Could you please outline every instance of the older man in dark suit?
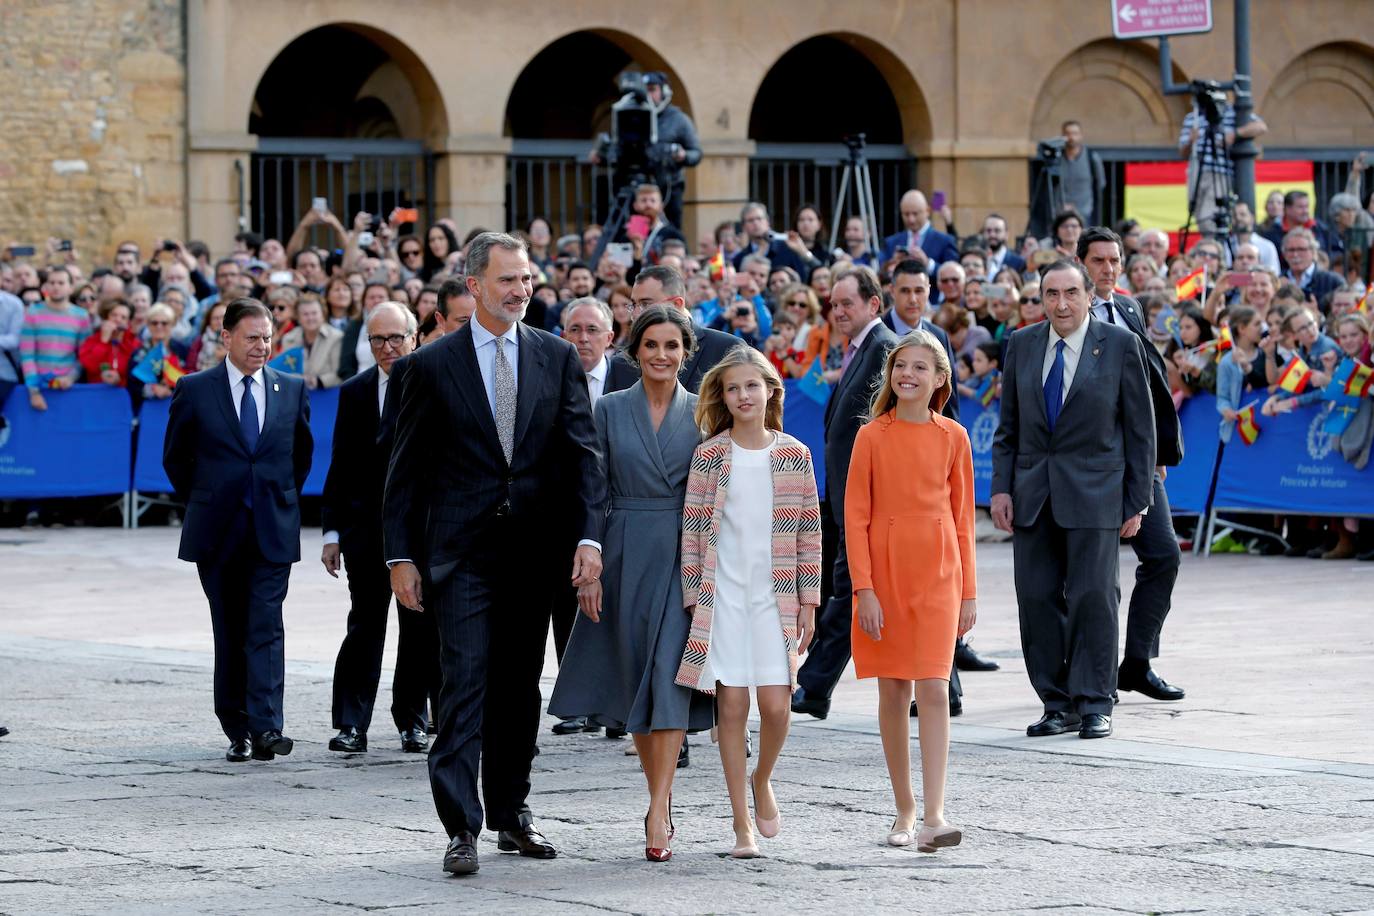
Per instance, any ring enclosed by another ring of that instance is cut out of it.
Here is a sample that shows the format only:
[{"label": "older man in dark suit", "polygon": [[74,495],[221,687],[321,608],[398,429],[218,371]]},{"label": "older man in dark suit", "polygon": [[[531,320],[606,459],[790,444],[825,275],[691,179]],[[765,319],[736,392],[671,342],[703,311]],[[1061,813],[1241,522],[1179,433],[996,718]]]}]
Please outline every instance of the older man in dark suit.
[{"label": "older man in dark suit", "polygon": [[[467,282],[478,303],[469,323],[406,358],[384,500],[383,535],[393,591],[401,605],[437,614],[443,676],[439,730],[428,760],[435,804],[450,839],[443,861],[446,872],[466,875],[478,871],[476,836],[484,821],[498,833],[498,848],[532,858],[553,859],[557,851],[537,829],[527,802],[542,699],[539,687],[552,603],[567,585],[588,585],[601,575],[600,545],[607,499],[606,472],[596,439],[585,375],[572,344],[521,322],[534,288],[526,245],[510,235],[487,232],[474,238],[467,253]],[[574,553],[562,534],[571,523],[581,539]],[[564,491],[570,478],[577,497],[569,501]],[[557,517],[571,506],[572,522]]]},{"label": "older man in dark suit", "polygon": [[[382,666],[387,621],[392,595],[382,544],[382,498],[392,442],[390,435],[382,435],[388,395],[395,380],[394,364],[414,349],[417,326],[414,314],[396,302],[385,302],[375,308],[366,323],[366,339],[377,363],[341,386],[330,467],[324,486],[321,513],[324,542],[321,558],[327,572],[337,578],[341,556],[346,565],[351,605],[334,672],[332,718],[338,733],[328,744],[332,752],[365,753]],[[438,639],[432,616],[398,606],[399,638],[392,687],[391,711],[403,752],[420,753],[427,749],[428,699],[438,691]]]},{"label": "older man in dark suit", "polygon": [[272,350],[272,313],[257,299],[241,298],[227,304],[221,335],[227,358],[214,368],[182,377],[174,392],[164,443],[163,465],[177,495],[187,505],[178,558],[196,563],[211,613],[215,647],[214,702],[220,724],[231,743],[225,758],[230,761],[267,760],[290,753],[294,742],[283,735],[284,641],[282,610],[292,564],[300,559],[299,494],[311,467],[313,442],[309,426],[309,403],[303,377],[281,373],[266,366]]},{"label": "older man in dark suit", "polygon": [[1119,538],[1135,537],[1150,503],[1155,461],[1152,409],[1142,344],[1129,329],[1091,318],[1091,281],[1079,263],[1060,259],[1042,271],[1041,292],[1049,320],[1014,333],[1008,349],[1002,391],[1000,424],[994,440],[991,512],[995,525],[1013,534],[1014,572],[1024,656],[1030,679],[1043,705],[1044,715],[1026,730],[1031,737],[1061,734],[1076,727],[1081,738],[1100,738],[1112,734],[1113,692],[1116,688],[1119,591]]},{"label": "older man in dark suit", "polygon": [[881,377],[888,352],[899,340],[880,318],[882,290],[875,272],[864,266],[839,272],[834,279],[831,292],[831,319],[849,342],[844,358],[842,374],[831,394],[824,418],[826,489],[822,504],[838,527],[839,543],[833,572],[831,596],[819,619],[815,638],[797,677],[799,688],[793,693],[792,710],[824,719],[828,714],[831,695],[851,656],[852,589],[843,532],[845,490],[852,448],[859,429],[866,421],[874,386]]},{"label": "older man in dark suit", "polygon": [[[1137,691],[1157,701],[1183,700],[1185,691],[1164,681],[1151,667],[1151,661],[1159,655],[1160,634],[1169,610],[1181,560],[1164,483],[1168,467],[1180,464],[1183,453],[1181,430],[1163,358],[1147,337],[1143,311],[1136,300],[1114,290],[1122,271],[1123,246],[1117,234],[1106,227],[1090,227],[1081,235],[1077,246],[1078,260],[1086,268],[1093,285],[1091,312],[1094,319],[1127,328],[1142,342],[1152,402],[1157,466],[1153,478],[1151,507],[1143,519],[1140,532],[1130,542],[1138,558],[1136,581],[1129,605],[1124,657],[1118,673],[1118,690]],[[1126,422],[1148,423],[1144,416],[1131,416]]]}]

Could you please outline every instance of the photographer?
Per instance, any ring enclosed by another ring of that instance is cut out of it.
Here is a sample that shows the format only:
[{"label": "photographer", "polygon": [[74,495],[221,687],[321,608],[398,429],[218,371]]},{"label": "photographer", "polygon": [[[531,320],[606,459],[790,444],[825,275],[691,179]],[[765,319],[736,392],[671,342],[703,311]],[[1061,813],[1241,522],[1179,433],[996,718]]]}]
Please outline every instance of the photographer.
[{"label": "photographer", "polygon": [[[1234,173],[1229,151],[1237,138],[1255,138],[1267,132],[1267,124],[1256,114],[1252,114],[1249,122],[1237,128],[1234,110],[1219,90],[1214,93],[1202,88],[1195,90],[1193,107],[1184,118],[1178,142],[1180,155],[1188,159],[1187,178],[1188,202],[1196,207],[1192,215],[1202,233],[1211,237],[1217,230],[1215,216],[1218,209],[1218,195],[1225,195],[1232,184]],[[1211,141],[1207,141],[1206,131],[1210,131]]]},{"label": "photographer", "polygon": [[[646,177],[657,179],[664,191],[663,216],[673,226],[680,228],[682,224],[682,209],[685,190],[684,167],[697,165],[703,156],[693,122],[681,109],[671,104],[672,91],[665,74],[651,71],[641,76],[648,105],[654,109],[656,121],[656,143],[646,151],[647,157],[655,167],[655,174]],[[601,165],[609,156],[609,138],[604,136],[589,157],[594,164]],[[624,74],[621,80],[622,90],[629,89],[626,82],[634,74]],[[620,158],[625,160],[628,151],[621,151]]]}]

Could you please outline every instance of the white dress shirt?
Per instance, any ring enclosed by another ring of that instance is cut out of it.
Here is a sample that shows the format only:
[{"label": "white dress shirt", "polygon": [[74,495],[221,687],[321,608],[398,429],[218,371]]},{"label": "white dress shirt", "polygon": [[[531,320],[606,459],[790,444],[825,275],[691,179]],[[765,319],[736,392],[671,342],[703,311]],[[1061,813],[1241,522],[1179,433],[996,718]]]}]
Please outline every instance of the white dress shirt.
[{"label": "white dress shirt", "polygon": [[1104,299],[1098,296],[1094,292],[1091,310],[1092,317],[1098,320],[1111,324],[1119,323],[1115,320],[1114,310],[1118,307],[1115,302]]},{"label": "white dress shirt", "polygon": [[[468,323],[472,329],[472,336],[478,365],[493,418],[496,411],[494,385],[494,368],[496,352],[496,337],[475,318]],[[510,328],[500,336],[505,340],[505,356],[511,367],[513,378],[518,389],[519,374],[518,363],[519,338],[517,325],[512,324]]]},{"label": "white dress shirt", "polygon": [[919,319],[916,327],[909,326],[903,319],[900,313],[894,308],[892,311],[892,317],[893,329],[898,338],[901,338],[915,330],[919,329]]},{"label": "white dress shirt", "polygon": [[1046,351],[1042,368],[1042,386],[1047,379],[1055,360],[1057,342],[1062,339],[1066,344],[1063,353],[1064,368],[1063,377],[1062,398],[1066,400],[1071,388],[1084,344],[1090,319],[1086,318],[1081,325],[1066,337],[1061,337],[1052,324],[1050,325]]},{"label": "white dress shirt", "polygon": [[880,318],[875,317],[850,341],[850,345],[853,349],[855,356],[874,327],[882,323]]},{"label": "white dress shirt", "polygon": [[[234,364],[231,360],[226,358],[225,363],[229,381],[230,397],[236,416],[241,418],[241,401],[243,394],[242,379],[246,376]],[[252,376],[252,394],[256,407],[259,433],[265,424],[266,402],[266,394],[263,369],[258,369]]]},{"label": "white dress shirt", "polygon": [[609,366],[609,359],[604,353],[601,361],[592,369],[586,372],[588,391],[593,409],[604,392],[604,388]]}]

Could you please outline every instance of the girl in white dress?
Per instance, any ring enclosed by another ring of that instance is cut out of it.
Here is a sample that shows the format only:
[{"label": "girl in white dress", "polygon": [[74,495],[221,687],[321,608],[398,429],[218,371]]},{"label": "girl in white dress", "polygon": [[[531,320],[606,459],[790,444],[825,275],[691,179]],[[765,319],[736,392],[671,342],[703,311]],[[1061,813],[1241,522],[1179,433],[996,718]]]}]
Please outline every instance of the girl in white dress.
[{"label": "girl in white dress", "polygon": [[[738,346],[704,377],[695,416],[706,439],[694,455],[684,514],[683,553],[684,603],[694,618],[677,683],[717,695],[719,747],[734,817],[735,857],[747,858],[759,855],[748,803],[753,796],[758,833],[768,838],[777,835],[781,818],[770,780],[789,728],[791,695],[798,656],[810,643],[819,596],[820,535],[818,498],[810,453],[802,443],[781,431],[783,384],[772,364],[754,349]],[[746,792],[746,733],[751,687],[756,690],[761,721],[757,765]]]}]

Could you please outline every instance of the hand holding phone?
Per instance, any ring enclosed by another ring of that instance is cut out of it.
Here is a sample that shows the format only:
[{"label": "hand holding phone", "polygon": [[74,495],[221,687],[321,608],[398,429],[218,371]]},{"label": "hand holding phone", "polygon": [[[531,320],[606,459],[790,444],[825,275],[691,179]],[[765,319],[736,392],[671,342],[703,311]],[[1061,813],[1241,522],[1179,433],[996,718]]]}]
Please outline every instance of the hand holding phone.
[{"label": "hand holding phone", "polygon": [[318,213],[323,214],[329,210],[327,197],[314,197],[312,200],[312,209]]},{"label": "hand holding phone", "polygon": [[1249,287],[1252,283],[1252,275],[1247,271],[1230,271],[1225,276],[1227,285],[1231,288]]},{"label": "hand holding phone", "polygon": [[645,215],[637,214],[630,217],[627,222],[626,229],[626,234],[629,238],[641,241],[647,240],[650,230],[650,225],[649,220]]},{"label": "hand holding phone", "polygon": [[944,208],[946,201],[945,191],[937,190],[932,193],[930,204],[931,209],[938,212]]}]

